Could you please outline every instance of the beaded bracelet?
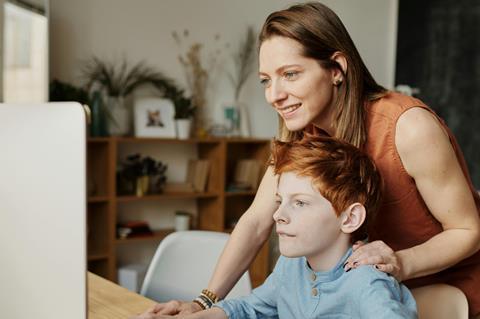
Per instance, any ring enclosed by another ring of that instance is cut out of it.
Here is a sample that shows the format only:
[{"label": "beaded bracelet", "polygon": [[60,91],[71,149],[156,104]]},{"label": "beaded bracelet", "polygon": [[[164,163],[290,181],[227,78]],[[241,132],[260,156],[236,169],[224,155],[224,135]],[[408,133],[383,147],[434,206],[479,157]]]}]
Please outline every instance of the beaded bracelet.
[{"label": "beaded bracelet", "polygon": [[207,308],[207,306],[203,300],[202,300],[198,297],[194,299],[193,302],[199,305],[202,309],[202,310],[206,310]]},{"label": "beaded bracelet", "polygon": [[203,294],[202,294],[197,297],[201,299],[206,303],[207,306],[207,309],[211,308],[213,306],[214,302],[209,298]]},{"label": "beaded bracelet", "polygon": [[212,292],[207,289],[203,289],[202,291],[202,295],[203,294],[210,299],[214,303],[218,302],[219,299],[216,294]]}]

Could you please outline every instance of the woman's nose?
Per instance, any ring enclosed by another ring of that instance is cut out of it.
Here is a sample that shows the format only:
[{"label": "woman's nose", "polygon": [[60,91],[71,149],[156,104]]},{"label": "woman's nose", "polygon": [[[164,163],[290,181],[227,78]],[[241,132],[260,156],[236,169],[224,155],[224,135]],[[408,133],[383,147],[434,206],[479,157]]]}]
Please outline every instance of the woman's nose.
[{"label": "woman's nose", "polygon": [[266,89],[266,98],[267,102],[274,106],[277,106],[280,101],[287,99],[288,95],[285,89],[282,84],[278,81],[272,81],[272,83],[270,87]]}]

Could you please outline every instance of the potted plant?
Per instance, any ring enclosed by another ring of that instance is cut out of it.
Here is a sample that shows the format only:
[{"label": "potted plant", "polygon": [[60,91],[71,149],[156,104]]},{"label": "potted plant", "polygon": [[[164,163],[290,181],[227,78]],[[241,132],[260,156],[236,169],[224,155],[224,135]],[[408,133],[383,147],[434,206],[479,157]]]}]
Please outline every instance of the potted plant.
[{"label": "potted plant", "polygon": [[128,156],[125,162],[122,163],[120,169],[117,173],[117,186],[119,194],[132,194],[134,193],[138,196],[142,196],[148,193],[161,193],[166,182],[166,178],[165,173],[168,167],[160,161],[156,161],[152,158],[148,156],[144,157],[137,153]]},{"label": "potted plant", "polygon": [[94,56],[83,66],[82,75],[85,81],[86,89],[90,92],[94,90],[100,90],[106,97],[106,106],[109,130],[111,135],[126,135],[130,133],[132,128],[132,113],[125,103],[125,98],[129,96],[134,90],[144,85],[151,85],[160,91],[163,96],[170,98],[181,96],[182,92],[171,79],[167,78],[164,74],[142,61],[130,66],[128,62],[124,60],[118,65],[114,63],[102,60]]},{"label": "potted plant", "polygon": [[181,139],[186,139],[190,137],[192,122],[195,115],[195,111],[196,109],[192,102],[192,99],[185,96],[183,90],[176,90],[178,91],[172,92],[165,96],[173,101],[175,110],[175,124],[177,137]]}]

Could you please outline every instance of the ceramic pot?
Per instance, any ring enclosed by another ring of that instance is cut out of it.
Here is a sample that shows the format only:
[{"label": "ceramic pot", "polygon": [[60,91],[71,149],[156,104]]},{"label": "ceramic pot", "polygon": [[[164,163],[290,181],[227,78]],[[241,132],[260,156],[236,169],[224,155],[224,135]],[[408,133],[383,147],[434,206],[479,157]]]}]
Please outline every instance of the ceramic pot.
[{"label": "ceramic pot", "polygon": [[191,119],[177,119],[175,120],[176,130],[176,135],[178,139],[188,139],[190,136],[191,131],[192,121]]},{"label": "ceramic pot", "polygon": [[107,120],[109,134],[112,136],[124,136],[130,133],[131,122],[131,118],[130,113],[126,105],[123,97],[109,96],[107,99],[107,108],[109,112],[107,117],[108,121]]}]

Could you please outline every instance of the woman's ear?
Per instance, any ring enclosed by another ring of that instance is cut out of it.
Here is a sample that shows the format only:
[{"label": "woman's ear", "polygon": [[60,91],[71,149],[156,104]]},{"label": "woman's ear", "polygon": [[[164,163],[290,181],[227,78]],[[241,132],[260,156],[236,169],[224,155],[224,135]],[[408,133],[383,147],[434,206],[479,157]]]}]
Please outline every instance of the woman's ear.
[{"label": "woman's ear", "polygon": [[338,63],[341,69],[335,68],[332,69],[332,75],[334,84],[337,85],[341,84],[344,80],[344,77],[347,72],[348,67],[346,58],[343,53],[342,53],[338,51],[331,56],[331,59]]},{"label": "woman's ear", "polygon": [[357,229],[361,227],[365,220],[366,216],[366,209],[362,204],[358,203],[354,203],[344,210],[341,215],[342,221],[341,228],[342,232],[350,234],[357,230]]}]

